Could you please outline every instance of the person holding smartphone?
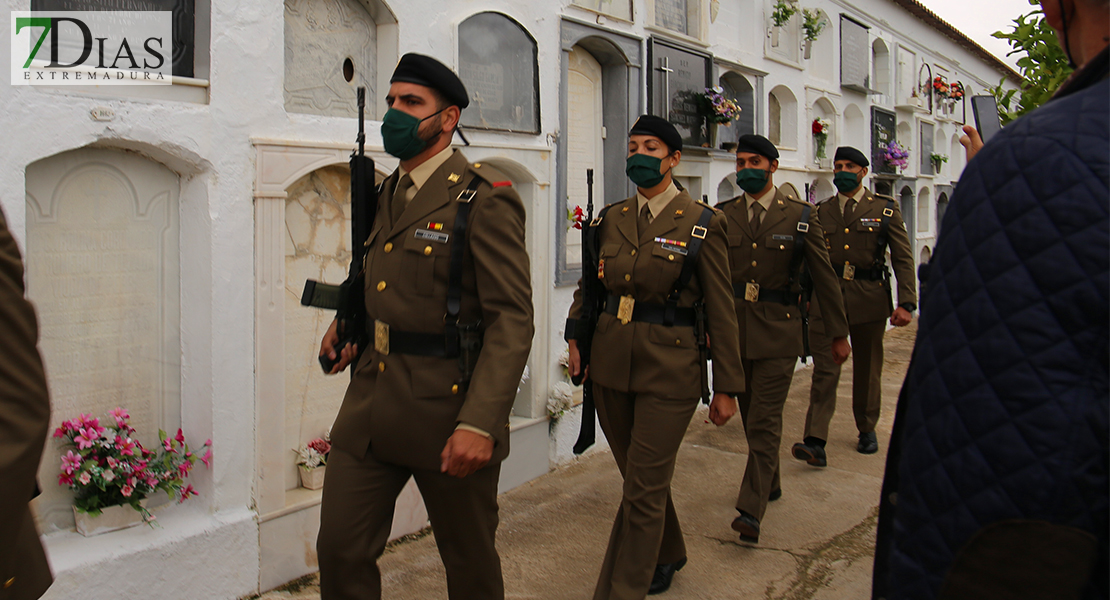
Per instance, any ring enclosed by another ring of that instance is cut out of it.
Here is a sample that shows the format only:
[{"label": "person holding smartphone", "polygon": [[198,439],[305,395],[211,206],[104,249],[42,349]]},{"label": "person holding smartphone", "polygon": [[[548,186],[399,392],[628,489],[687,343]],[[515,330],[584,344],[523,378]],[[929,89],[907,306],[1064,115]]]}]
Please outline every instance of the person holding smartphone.
[{"label": "person holding smartphone", "polygon": [[1110,0],[1041,0],[1046,22],[1056,31],[1062,49],[1079,67],[1048,103],[1011,124],[983,145],[974,128],[965,127],[969,161],[951,202],[925,284],[916,346],[898,404],[881,498],[872,597],[890,600],[949,598],[1074,599],[1110,596],[1110,272]]}]

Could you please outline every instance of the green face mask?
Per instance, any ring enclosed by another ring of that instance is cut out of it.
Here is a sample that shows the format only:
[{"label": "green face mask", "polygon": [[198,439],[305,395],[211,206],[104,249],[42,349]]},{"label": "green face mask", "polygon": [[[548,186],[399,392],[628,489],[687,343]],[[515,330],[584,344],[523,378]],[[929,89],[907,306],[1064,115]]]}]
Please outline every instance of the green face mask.
[{"label": "green face mask", "polygon": [[661,160],[660,158],[638,153],[628,157],[626,161],[626,174],[632,182],[636,184],[639,188],[650,188],[655,186],[662,182],[666,174],[660,172]]},{"label": "green face mask", "polygon": [[767,183],[769,175],[768,170],[749,168],[745,168],[737,172],[736,177],[737,185],[747,193],[753,194],[763,190]]},{"label": "green face mask", "polygon": [[840,171],[834,175],[833,181],[834,185],[840,193],[847,194],[858,187],[859,183],[856,173],[845,171]]},{"label": "green face mask", "polygon": [[385,150],[391,155],[401,160],[407,160],[417,155],[426,148],[427,144],[430,140],[424,140],[419,135],[419,126],[423,121],[434,117],[442,112],[441,109],[423,120],[398,110],[390,108],[383,118],[381,130]]}]

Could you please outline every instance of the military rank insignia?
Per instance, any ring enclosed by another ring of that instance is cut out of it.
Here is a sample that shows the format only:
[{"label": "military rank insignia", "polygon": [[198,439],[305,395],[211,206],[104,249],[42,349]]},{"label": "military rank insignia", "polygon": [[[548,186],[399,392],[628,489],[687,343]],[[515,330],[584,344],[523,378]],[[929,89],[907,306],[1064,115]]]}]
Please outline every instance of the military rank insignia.
[{"label": "military rank insignia", "polygon": [[430,222],[426,225],[426,229],[434,231],[441,231],[445,228],[443,223]]},{"label": "military rank insignia", "polygon": [[660,243],[663,249],[683,255],[687,255],[687,243],[685,242],[658,237],[654,238],[655,243]]},{"label": "military rank insignia", "polygon": [[605,259],[601,258],[603,259],[599,259],[598,264],[597,279],[601,280],[605,278],[604,271],[605,263]]}]

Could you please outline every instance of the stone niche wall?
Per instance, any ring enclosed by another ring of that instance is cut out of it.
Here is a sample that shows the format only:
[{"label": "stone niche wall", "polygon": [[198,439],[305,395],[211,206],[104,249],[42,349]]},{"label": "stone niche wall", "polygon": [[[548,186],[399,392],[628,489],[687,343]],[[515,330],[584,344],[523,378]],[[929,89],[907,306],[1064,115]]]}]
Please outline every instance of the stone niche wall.
[{"label": "stone niche wall", "polygon": [[[44,159],[26,167],[27,236],[26,245],[28,295],[37,307],[42,349],[51,393],[53,426],[84,413],[103,418],[113,407],[122,406],[129,411],[140,442],[149,447],[157,446],[159,428],[174,432],[180,424],[181,359],[179,305],[179,177],[163,166],[133,153],[102,149],[80,149]],[[61,451],[53,439],[47,445],[39,475],[44,494],[36,503],[43,533],[73,526],[71,491],[56,485]]]},{"label": "stone niche wall", "polygon": [[[375,82],[377,33],[375,20],[358,0],[285,0],[285,73],[284,86],[285,108],[289,112],[341,117],[357,117],[356,87],[367,86],[367,118],[375,119],[374,100],[377,96]],[[350,68],[345,71],[347,60]]]},{"label": "stone niche wall", "polygon": [[[285,438],[291,449],[322,435],[332,426],[350,380],[346,372],[335,376],[324,375],[317,359],[319,343],[334,317],[334,311],[305,307],[299,303],[304,282],[308,279],[337,284],[345,279],[350,258],[350,170],[343,167],[333,166],[319,169],[299,179],[287,190],[285,262],[286,271],[285,300]],[[294,453],[290,451],[284,467],[285,490],[298,488],[299,480]]]}]

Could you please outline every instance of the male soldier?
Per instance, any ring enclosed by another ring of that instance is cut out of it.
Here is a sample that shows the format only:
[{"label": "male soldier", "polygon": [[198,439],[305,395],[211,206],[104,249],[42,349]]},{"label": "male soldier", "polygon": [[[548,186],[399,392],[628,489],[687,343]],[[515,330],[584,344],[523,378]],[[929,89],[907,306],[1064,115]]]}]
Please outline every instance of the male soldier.
[{"label": "male soldier", "polygon": [[449,595],[453,600],[500,599],[504,596],[500,561],[494,545],[498,516],[496,497],[500,464],[509,452],[508,417],[531,346],[534,328],[523,203],[504,174],[480,163],[471,163],[449,145],[468,98],[464,85],[450,69],[428,56],[405,54],[392,74],[382,132],[385,150],[400,160],[400,167],[382,183],[377,214],[366,244],[365,291],[368,329],[374,340],[370,348],[338,347],[335,323],[322,340],[321,354],[340,359],[332,373],[339,372],[362,351],[332,431],[332,446],[323,493],[318,549],[323,600],[381,598],[381,582],[376,560],[383,552],[390,531],[396,496],[412,475],[424,498],[446,573]]},{"label": "male soldier", "polygon": [[802,317],[799,305],[800,275],[803,261],[811,271],[816,291],[826,309],[826,328],[833,339],[830,352],[832,360],[841,364],[851,351],[846,338],[848,330],[836,277],[830,264],[818,215],[811,206],[775,188],[772,175],[778,168],[778,151],[767,138],[750,134],[739,137],[737,151],[737,182],[746,194],[718,205],[729,219],[730,267],[735,296],[746,389],[738,398],[749,449],[749,456],[736,507],[740,515],[731,523],[742,541],[757,542],[767,501],[780,497],[779,452],[782,430],[782,410],[799,356],[803,353]]},{"label": "male soldier", "polygon": [[[909,324],[916,306],[914,263],[906,229],[896,202],[889,198],[877,198],[863,186],[869,163],[863,152],[851,147],[838,147],[834,157],[834,184],[840,193],[818,205],[817,211],[825,228],[825,237],[831,264],[838,275],[855,355],[853,365],[853,410],[859,435],[857,451],[873,455],[878,449],[875,427],[880,414],[881,380],[883,361],[883,339],[887,317],[895,327]],[[815,363],[803,441],[792,446],[792,456],[816,467],[824,467],[827,463],[825,446],[835,405],[841,367],[827,356],[830,343],[820,302],[812,302],[809,335]],[[889,274],[885,264],[885,253],[888,245],[898,282],[898,308],[892,308]]]},{"label": "male soldier", "polygon": [[0,340],[4,340],[0,347],[0,480],[4,481],[3,492],[0,496],[0,600],[27,600],[39,598],[52,583],[52,576],[28,504],[36,492],[36,476],[49,428],[50,409],[46,381],[41,357],[36,346],[38,333],[34,310],[24,296],[23,268],[19,252],[0,210]]}]

